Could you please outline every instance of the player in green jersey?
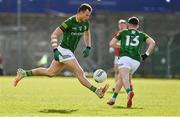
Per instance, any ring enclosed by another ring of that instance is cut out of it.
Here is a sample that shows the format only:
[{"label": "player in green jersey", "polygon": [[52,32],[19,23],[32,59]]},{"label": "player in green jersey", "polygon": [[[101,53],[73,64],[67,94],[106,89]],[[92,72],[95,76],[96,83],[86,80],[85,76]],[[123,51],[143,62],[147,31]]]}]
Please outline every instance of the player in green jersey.
[{"label": "player in green jersey", "polygon": [[[123,84],[128,96],[127,106],[129,109],[132,105],[132,99],[134,95],[134,93],[131,89],[130,87],[129,76],[133,75],[133,74],[138,68],[140,64],[140,61],[144,61],[152,52],[155,46],[155,41],[149,36],[145,33],[142,32],[136,29],[140,28],[139,27],[139,19],[136,17],[132,17],[128,19],[128,29],[126,29],[122,31],[119,32],[116,37],[113,38],[110,42],[110,46],[113,47],[118,48],[117,42],[120,41],[120,46],[121,50],[120,59],[118,60],[119,68],[119,79],[116,84],[114,93],[113,94],[111,98],[107,103],[107,104],[112,105],[114,104],[121,87],[120,86],[120,79],[122,79]],[[148,47],[145,53],[141,55],[140,56],[143,44],[144,45],[145,42],[148,46]]]},{"label": "player in green jersey", "polygon": [[[116,85],[116,80],[117,82],[119,75],[118,73],[119,69],[118,71],[119,65],[118,64],[118,60],[120,56],[121,51],[120,53],[120,48],[115,48],[115,49],[112,47],[110,47],[109,50],[110,53],[115,52],[114,65],[115,79],[115,83]],[[127,29],[127,24],[126,20],[122,19],[121,18],[118,22],[118,27],[119,31],[121,31],[125,29]],[[133,88],[133,86],[130,78],[130,85],[131,91]],[[121,80],[121,83],[119,83],[121,88],[122,88],[123,84]],[[113,87],[112,91],[114,92],[115,88]],[[117,35],[118,31],[117,33],[116,31],[114,35]]]},{"label": "player in green jersey", "polygon": [[[92,11],[92,7],[88,4],[82,4],[78,9],[77,14],[73,16],[72,16],[63,22],[60,26],[55,29],[51,36],[51,44],[53,49],[54,55],[54,59],[49,67],[50,68],[42,68],[42,67],[30,70],[25,70],[21,69],[21,68],[17,70],[17,74],[14,82],[14,86],[16,86],[20,80],[27,76],[47,76],[52,77],[59,73],[59,72],[63,70],[64,67],[66,67],[73,71],[76,76],[81,84],[95,93],[99,98],[103,97],[108,88],[108,84],[107,84],[103,87],[97,88],[90,83],[86,77],[84,72],[74,55],[74,52],[77,47],[78,43],[79,42],[82,35],[84,36],[84,40],[86,47],[83,52],[83,57],[88,57],[89,54],[91,49],[91,37],[88,19],[89,19],[90,16]],[[59,36],[63,36],[63,38],[59,45],[58,44],[58,39],[61,37]]]}]

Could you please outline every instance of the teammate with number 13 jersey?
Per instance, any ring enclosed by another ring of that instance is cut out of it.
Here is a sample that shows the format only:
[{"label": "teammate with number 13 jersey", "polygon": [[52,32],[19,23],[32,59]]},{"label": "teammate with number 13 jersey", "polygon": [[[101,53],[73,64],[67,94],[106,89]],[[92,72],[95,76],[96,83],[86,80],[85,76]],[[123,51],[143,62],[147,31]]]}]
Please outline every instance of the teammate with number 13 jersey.
[{"label": "teammate with number 13 jersey", "polygon": [[[140,66],[140,62],[141,60],[144,61],[152,52],[155,46],[155,42],[151,37],[144,33],[138,30],[139,26],[139,19],[136,17],[130,17],[128,20],[128,29],[126,29],[122,31],[119,32],[116,37],[111,40],[110,45],[112,47],[118,48],[120,46],[116,43],[119,41],[120,41],[120,45],[121,51],[120,57],[118,60],[118,66],[119,64],[118,70],[119,76],[122,76],[117,80],[122,80],[124,88],[125,88],[127,95],[127,108],[130,108],[132,105],[132,101],[134,94],[133,90],[130,87],[130,83],[131,77],[138,68]],[[111,105],[115,104],[116,99],[119,92],[121,88],[120,85],[121,82],[117,82],[115,88],[115,89],[111,98],[107,103],[107,104]],[[141,51],[144,44],[147,44],[148,46],[148,47],[145,53],[141,55]]]},{"label": "teammate with number 13 jersey", "polygon": [[141,57],[140,59],[140,55],[143,44],[149,36],[147,34],[137,30],[131,29],[126,29],[122,31],[117,34],[116,38],[119,40],[120,40],[121,46],[121,55],[119,56],[128,56],[136,60],[140,61]]}]

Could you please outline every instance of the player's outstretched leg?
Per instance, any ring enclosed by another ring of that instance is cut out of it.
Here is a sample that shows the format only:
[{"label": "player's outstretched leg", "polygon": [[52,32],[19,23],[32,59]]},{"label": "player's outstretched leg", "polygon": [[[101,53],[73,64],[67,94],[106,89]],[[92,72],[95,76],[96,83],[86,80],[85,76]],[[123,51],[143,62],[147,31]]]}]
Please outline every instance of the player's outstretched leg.
[{"label": "player's outstretched leg", "polygon": [[104,96],[104,95],[108,89],[109,88],[109,84],[107,84],[103,87],[98,88],[95,92],[99,98],[103,98]]},{"label": "player's outstretched leg", "polygon": [[109,87],[109,85],[107,84],[103,87],[98,88],[94,86],[90,83],[86,77],[84,72],[83,70],[76,59],[71,59],[73,60],[70,60],[63,62],[69,69],[73,71],[81,84],[92,91],[93,92],[100,98],[103,98],[105,93]]},{"label": "player's outstretched leg", "polygon": [[26,74],[25,70],[24,70],[20,68],[17,70],[17,72],[16,77],[14,83],[15,88],[16,87],[19,81],[26,76]]},{"label": "player's outstretched leg", "polygon": [[131,90],[128,94],[128,95],[127,108],[131,108],[132,104],[132,99],[134,95],[134,92],[132,91]]}]

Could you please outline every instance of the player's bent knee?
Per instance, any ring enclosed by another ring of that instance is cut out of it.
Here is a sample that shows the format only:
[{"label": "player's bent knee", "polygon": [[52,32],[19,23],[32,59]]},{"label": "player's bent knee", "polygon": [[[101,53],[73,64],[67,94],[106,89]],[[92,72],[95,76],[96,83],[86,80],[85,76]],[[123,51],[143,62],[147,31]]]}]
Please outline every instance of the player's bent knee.
[{"label": "player's bent knee", "polygon": [[46,71],[46,76],[51,77],[52,77],[56,76],[56,72],[53,70],[48,68]]}]

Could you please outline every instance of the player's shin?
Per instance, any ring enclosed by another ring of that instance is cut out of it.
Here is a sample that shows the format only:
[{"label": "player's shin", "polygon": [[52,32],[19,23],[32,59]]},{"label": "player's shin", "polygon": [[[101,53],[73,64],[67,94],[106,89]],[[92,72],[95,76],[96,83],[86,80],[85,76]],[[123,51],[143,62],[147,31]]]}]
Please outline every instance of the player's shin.
[{"label": "player's shin", "polygon": [[124,87],[127,93],[127,94],[131,91],[130,86],[129,77],[129,73],[127,69],[128,68],[122,68],[121,74],[123,85],[124,83]]},{"label": "player's shin", "polygon": [[119,92],[122,87],[122,82],[120,78],[118,78],[116,82],[116,84],[115,89],[111,98],[110,100],[109,98],[109,102],[108,100],[107,104],[112,105],[114,105]]}]

